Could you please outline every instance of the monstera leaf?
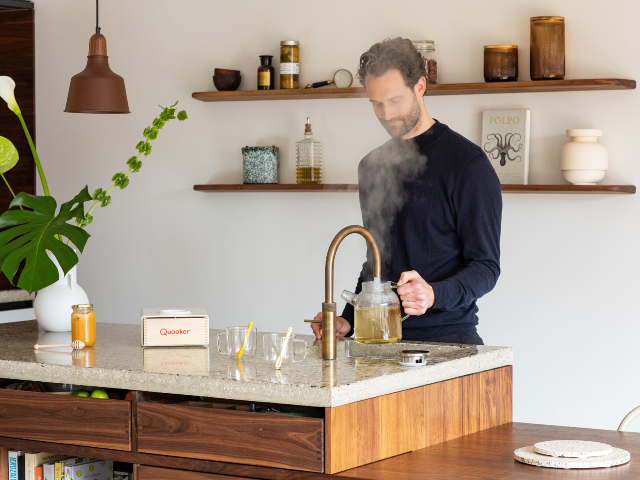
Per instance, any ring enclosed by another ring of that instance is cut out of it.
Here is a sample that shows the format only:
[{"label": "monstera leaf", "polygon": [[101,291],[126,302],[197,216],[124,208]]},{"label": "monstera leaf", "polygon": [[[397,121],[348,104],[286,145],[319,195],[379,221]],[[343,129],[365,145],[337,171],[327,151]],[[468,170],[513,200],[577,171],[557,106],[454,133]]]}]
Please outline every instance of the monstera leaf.
[{"label": "monstera leaf", "polygon": [[73,249],[63,243],[62,236],[70,240],[81,253],[90,235],[83,229],[66,222],[70,220],[84,217],[84,202],[92,199],[86,187],[70,201],[61,205],[60,210],[56,216],[57,203],[53,197],[32,195],[20,192],[11,203],[10,207],[23,207],[23,210],[8,210],[0,216],[0,241],[0,262],[1,270],[12,283],[21,263],[25,262],[17,283],[18,287],[30,293],[55,283],[60,278],[57,267],[47,254],[47,249],[55,256],[65,275],[79,260]]}]

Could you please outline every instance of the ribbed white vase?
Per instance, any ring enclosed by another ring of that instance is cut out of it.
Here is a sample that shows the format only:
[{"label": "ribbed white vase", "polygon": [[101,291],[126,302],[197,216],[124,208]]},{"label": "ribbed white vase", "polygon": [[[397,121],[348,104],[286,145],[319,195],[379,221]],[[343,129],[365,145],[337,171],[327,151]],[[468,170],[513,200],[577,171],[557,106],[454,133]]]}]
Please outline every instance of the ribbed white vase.
[{"label": "ribbed white vase", "polygon": [[71,332],[71,323],[72,305],[89,303],[88,297],[84,290],[77,283],[77,270],[75,265],[65,276],[55,257],[47,250],[48,256],[54,263],[58,269],[59,275],[59,280],[55,283],[37,292],[34,303],[34,307],[36,319],[41,329],[52,332]]}]

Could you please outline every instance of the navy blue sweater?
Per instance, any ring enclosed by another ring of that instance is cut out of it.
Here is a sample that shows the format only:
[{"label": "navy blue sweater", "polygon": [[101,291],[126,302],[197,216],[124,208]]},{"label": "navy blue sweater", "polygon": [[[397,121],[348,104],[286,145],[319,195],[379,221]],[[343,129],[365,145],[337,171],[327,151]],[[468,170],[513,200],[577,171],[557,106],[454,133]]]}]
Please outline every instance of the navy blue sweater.
[{"label": "navy blue sweater", "polygon": [[[493,289],[500,273],[499,263],[502,204],[500,183],[494,170],[482,149],[444,125],[438,121],[421,135],[408,140],[394,138],[367,155],[359,164],[360,201],[364,226],[372,232],[380,248],[383,264],[383,279],[397,281],[403,271],[415,270],[433,287],[436,300],[434,306],[421,316],[412,316],[403,322],[403,338],[417,340],[446,335],[475,332],[478,321],[476,300]],[[355,293],[360,293],[362,281],[372,281],[371,254],[367,251],[367,258],[358,281]],[[341,315],[351,323],[353,332],[353,307],[348,304]]]}]

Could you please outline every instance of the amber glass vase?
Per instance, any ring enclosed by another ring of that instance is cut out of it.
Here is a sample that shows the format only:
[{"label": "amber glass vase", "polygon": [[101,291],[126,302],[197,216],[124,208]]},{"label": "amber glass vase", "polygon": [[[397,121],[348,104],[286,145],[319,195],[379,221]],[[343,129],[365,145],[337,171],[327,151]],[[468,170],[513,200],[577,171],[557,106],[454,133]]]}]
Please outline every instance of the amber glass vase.
[{"label": "amber glass vase", "polygon": [[560,80],[564,79],[565,73],[565,30],[564,17],[554,16],[531,17],[530,22],[530,76],[532,80]]},{"label": "amber glass vase", "polygon": [[518,47],[515,45],[488,45],[484,47],[484,77],[486,82],[513,81],[517,81],[518,75]]}]

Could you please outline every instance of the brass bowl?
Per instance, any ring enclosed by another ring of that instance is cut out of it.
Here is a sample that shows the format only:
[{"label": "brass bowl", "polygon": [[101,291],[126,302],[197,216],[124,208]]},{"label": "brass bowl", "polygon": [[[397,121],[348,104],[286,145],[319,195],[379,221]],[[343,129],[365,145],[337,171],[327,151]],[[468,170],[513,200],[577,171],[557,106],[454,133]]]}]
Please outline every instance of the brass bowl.
[{"label": "brass bowl", "polygon": [[241,82],[241,75],[222,75],[218,74],[213,76],[213,82],[218,91],[233,91],[237,90]]}]

